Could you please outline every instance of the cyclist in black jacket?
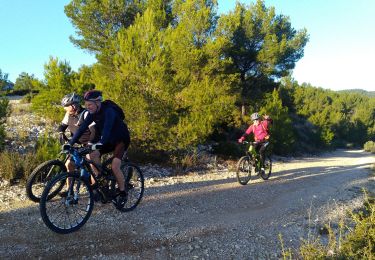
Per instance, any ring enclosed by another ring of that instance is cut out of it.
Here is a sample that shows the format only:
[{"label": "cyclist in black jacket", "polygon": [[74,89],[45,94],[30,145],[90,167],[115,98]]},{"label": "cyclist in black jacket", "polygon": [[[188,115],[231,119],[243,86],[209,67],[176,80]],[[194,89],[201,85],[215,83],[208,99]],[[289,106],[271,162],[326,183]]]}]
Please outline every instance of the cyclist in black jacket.
[{"label": "cyclist in black jacket", "polygon": [[[90,159],[96,163],[100,164],[100,156],[105,153],[113,152],[114,158],[111,166],[119,187],[119,196],[117,196],[117,205],[121,207],[125,205],[127,199],[127,195],[125,189],[125,180],[121,170],[121,161],[124,154],[128,149],[130,142],[130,137],[127,125],[123,122],[123,114],[119,113],[118,106],[111,102],[103,102],[102,93],[96,90],[92,90],[85,93],[84,98],[86,109],[90,112],[70,141],[70,146],[77,142],[80,137],[91,123],[95,122],[96,126],[96,129],[101,137],[100,138],[99,142],[93,145],[93,150],[97,150],[90,154]],[[94,174],[98,174],[97,170]]]}]

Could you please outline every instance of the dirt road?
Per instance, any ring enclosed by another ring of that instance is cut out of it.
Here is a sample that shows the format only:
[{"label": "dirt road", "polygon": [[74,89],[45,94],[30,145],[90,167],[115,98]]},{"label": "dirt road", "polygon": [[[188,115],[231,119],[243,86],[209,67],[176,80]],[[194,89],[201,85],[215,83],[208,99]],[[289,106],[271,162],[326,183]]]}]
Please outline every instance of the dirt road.
[{"label": "dirt road", "polygon": [[[18,258],[57,258],[158,259],[276,259],[280,257],[280,247],[279,234],[281,234],[286,247],[297,248],[301,239],[307,239],[309,235],[315,235],[317,228],[331,220],[334,225],[336,219],[348,209],[352,209],[360,206],[363,199],[362,186],[374,192],[375,178],[370,169],[375,162],[375,156],[358,150],[339,150],[322,156],[280,161],[274,163],[274,173],[268,181],[263,181],[257,177],[244,187],[236,182],[234,172],[224,171],[201,174],[196,173],[181,177],[148,178],[144,199],[135,211],[128,213],[120,213],[110,204],[96,204],[92,216],[82,229],[72,234],[60,235],[51,232],[42,222],[37,205],[17,197],[0,207],[0,232],[1,238],[0,259]],[[1,193],[10,192],[9,188],[2,188]]]}]

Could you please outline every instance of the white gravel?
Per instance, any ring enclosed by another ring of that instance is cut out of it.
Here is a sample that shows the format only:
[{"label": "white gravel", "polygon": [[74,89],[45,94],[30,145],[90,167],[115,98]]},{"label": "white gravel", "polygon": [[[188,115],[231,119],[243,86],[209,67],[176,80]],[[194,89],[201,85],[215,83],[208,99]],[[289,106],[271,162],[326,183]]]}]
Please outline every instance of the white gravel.
[{"label": "white gravel", "polygon": [[168,176],[168,169],[147,165],[143,167],[147,178],[144,199],[135,211],[127,213],[120,213],[110,204],[96,204],[92,216],[83,228],[73,234],[59,235],[52,232],[42,222],[37,204],[32,203],[25,198],[24,187],[4,185],[0,187],[0,234],[2,242],[0,246],[0,259],[36,258],[47,259],[55,258],[96,259],[277,259],[281,257],[279,234],[282,234],[285,248],[298,248],[302,239],[307,239],[312,235],[316,235],[318,228],[329,221],[333,224],[348,209],[359,208],[363,199],[361,188],[365,187],[374,193],[374,176],[370,169],[375,162],[375,156],[360,150],[340,150],[318,157],[310,157],[295,159],[285,159],[274,163],[274,172],[269,180],[263,181],[257,177],[244,187],[236,182],[235,173],[224,169],[217,171],[202,173],[191,173],[185,176]]}]

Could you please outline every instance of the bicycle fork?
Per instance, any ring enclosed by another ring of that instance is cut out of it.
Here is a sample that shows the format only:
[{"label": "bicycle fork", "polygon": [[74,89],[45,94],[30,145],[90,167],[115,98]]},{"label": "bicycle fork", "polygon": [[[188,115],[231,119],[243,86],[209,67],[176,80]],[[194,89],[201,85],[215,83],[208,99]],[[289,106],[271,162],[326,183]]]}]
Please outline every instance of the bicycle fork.
[{"label": "bicycle fork", "polygon": [[75,191],[74,189],[74,185],[76,181],[74,178],[73,180],[71,180],[69,184],[68,193],[65,201],[65,205],[68,206],[73,204],[77,204],[80,196],[79,193],[80,188],[81,184],[81,180],[78,180],[77,183]]}]

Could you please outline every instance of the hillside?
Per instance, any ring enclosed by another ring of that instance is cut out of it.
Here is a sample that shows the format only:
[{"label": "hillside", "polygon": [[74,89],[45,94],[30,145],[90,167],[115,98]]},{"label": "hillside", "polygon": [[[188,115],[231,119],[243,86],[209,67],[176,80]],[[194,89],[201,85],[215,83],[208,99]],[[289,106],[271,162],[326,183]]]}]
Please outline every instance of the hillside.
[{"label": "hillside", "polygon": [[363,95],[370,97],[375,97],[375,91],[368,91],[361,89],[350,89],[346,90],[342,90],[337,92],[346,93],[355,93]]}]

